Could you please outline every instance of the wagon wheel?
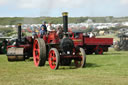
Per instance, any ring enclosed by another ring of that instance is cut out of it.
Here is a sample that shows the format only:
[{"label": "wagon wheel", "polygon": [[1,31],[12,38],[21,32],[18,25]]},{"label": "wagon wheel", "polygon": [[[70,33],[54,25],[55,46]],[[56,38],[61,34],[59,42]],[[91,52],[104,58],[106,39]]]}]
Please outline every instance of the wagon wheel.
[{"label": "wagon wheel", "polygon": [[35,66],[44,66],[45,65],[46,57],[46,47],[45,43],[43,39],[37,39],[34,41],[33,50],[33,57]]},{"label": "wagon wheel", "polygon": [[101,46],[97,46],[99,47],[96,47],[95,54],[103,54],[103,48]]},{"label": "wagon wheel", "polygon": [[59,66],[60,58],[58,50],[55,48],[51,48],[50,52],[49,50],[49,55],[48,60],[50,68],[55,70],[58,69]]},{"label": "wagon wheel", "polygon": [[75,66],[77,67],[81,67],[81,68],[85,67],[86,63],[86,56],[85,52],[83,48],[80,48],[80,50],[79,54],[81,58],[81,60],[74,60]]}]

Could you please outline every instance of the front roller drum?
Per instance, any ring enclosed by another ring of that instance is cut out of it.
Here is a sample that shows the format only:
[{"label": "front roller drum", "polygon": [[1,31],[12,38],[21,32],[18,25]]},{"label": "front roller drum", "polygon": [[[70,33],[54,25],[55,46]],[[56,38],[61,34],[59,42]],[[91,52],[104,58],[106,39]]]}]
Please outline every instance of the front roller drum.
[{"label": "front roller drum", "polygon": [[24,48],[8,48],[7,53],[8,62],[9,61],[24,61],[25,59],[24,52]]}]

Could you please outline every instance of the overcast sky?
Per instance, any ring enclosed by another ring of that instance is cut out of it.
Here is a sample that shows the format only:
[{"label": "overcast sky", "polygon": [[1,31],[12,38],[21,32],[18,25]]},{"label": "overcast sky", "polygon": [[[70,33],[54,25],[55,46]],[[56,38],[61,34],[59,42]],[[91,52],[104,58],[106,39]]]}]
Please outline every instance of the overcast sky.
[{"label": "overcast sky", "polygon": [[0,0],[0,17],[8,17],[12,16],[16,17],[21,16],[26,17],[30,16],[28,17],[34,16],[32,17],[41,16],[55,16],[53,17],[61,16],[61,13],[65,11],[68,12],[69,12],[69,16],[75,17],[84,16],[116,16],[128,16],[128,0]]}]

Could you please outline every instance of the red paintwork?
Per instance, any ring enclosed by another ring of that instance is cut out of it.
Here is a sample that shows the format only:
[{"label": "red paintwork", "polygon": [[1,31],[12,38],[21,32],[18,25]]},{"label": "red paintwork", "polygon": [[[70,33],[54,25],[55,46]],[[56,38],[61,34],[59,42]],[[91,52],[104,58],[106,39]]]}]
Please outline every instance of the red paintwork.
[{"label": "red paintwork", "polygon": [[26,45],[21,45],[17,46],[11,45],[7,46],[7,49],[12,47],[21,48],[25,48],[26,49],[32,47],[32,45],[28,44],[24,44]]},{"label": "red paintwork", "polygon": [[84,37],[84,44],[89,45],[112,45],[113,43],[113,38],[88,38]]},{"label": "red paintwork", "polygon": [[[58,44],[60,40],[58,36],[56,31],[50,31],[50,32],[44,35],[43,36],[43,40],[46,42],[44,43],[51,44]],[[40,39],[40,34],[38,36]],[[37,37],[36,36],[36,38],[37,38]]]},{"label": "red paintwork", "polygon": [[[109,48],[112,44],[113,46],[113,38],[94,38],[96,37],[89,38],[89,36],[84,36],[83,33],[78,33],[78,35],[76,38],[76,34],[72,32],[70,32],[72,36],[71,39],[73,40],[74,44],[75,47],[79,46],[85,49],[87,53],[88,52],[92,52],[92,53],[96,51],[98,49],[96,48],[100,46],[100,48],[97,48],[100,50],[99,54],[102,54],[104,52],[108,52],[104,49],[108,49],[108,46]],[[102,48],[102,53],[101,51]]]},{"label": "red paintwork", "polygon": [[71,39],[74,41],[74,45],[76,46],[81,45],[85,45],[83,44],[88,45],[112,45],[113,43],[113,38],[97,38],[93,37],[91,38],[84,36],[83,37],[83,33],[79,33],[79,37],[75,38],[74,35],[74,33],[71,33],[72,35]]},{"label": "red paintwork", "polygon": [[71,38],[73,41],[75,46],[82,45],[84,44],[83,39],[83,35],[84,34],[80,33],[78,38],[76,38],[74,37],[74,33],[72,33],[72,37]]},{"label": "red paintwork", "polygon": [[49,32],[49,34],[47,36],[47,42],[46,40],[47,43],[58,44],[60,39],[59,38],[56,32],[57,31],[53,31]]}]

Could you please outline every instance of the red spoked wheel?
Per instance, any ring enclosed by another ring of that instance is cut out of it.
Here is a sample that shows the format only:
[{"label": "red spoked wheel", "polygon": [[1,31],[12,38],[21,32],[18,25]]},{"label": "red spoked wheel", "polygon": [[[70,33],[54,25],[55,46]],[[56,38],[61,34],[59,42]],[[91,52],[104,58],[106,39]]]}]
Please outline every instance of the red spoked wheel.
[{"label": "red spoked wheel", "polygon": [[95,54],[103,54],[103,48],[101,46],[97,46],[99,47],[96,47]]},{"label": "red spoked wheel", "polygon": [[51,48],[50,52],[49,50],[49,55],[48,60],[50,68],[55,70],[59,68],[59,66],[60,58],[58,50],[55,48]]},{"label": "red spoked wheel", "polygon": [[81,57],[81,60],[74,60],[75,65],[77,68],[81,67],[81,68],[85,67],[86,63],[86,54],[83,48],[80,48],[79,56]]},{"label": "red spoked wheel", "polygon": [[33,57],[35,66],[44,66],[45,65],[46,57],[46,48],[45,43],[43,39],[37,39],[34,41],[33,48]]}]

